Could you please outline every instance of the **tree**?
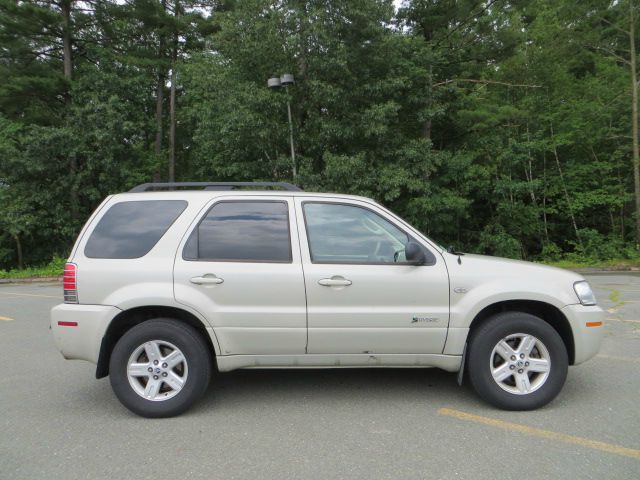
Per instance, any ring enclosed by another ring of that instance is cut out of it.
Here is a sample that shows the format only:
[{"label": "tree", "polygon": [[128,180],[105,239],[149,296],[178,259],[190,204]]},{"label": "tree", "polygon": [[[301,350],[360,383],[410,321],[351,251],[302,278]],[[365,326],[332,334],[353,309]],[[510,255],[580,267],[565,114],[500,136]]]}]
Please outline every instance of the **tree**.
[{"label": "tree", "polygon": [[637,256],[640,199],[637,109],[637,6],[635,1],[586,0],[582,2],[478,0],[406,0],[397,12],[391,0],[234,1],[152,0],[81,2],[74,0],[0,1],[0,256],[0,268],[41,263],[67,250],[85,218],[106,195],[151,180],[292,180],[285,95],[266,89],[266,80],[274,73],[292,72],[297,80],[290,93],[298,169],[297,180],[307,189],[362,194],[379,200],[442,243],[481,253],[530,258]]}]

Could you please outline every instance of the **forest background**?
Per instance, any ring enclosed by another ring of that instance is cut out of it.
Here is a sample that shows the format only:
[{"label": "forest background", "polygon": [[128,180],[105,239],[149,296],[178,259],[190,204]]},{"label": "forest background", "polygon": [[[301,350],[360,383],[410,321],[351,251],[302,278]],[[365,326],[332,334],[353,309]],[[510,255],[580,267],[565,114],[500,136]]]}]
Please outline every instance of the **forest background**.
[{"label": "forest background", "polygon": [[[105,196],[150,181],[293,181],[308,190],[366,195],[381,202],[441,244],[465,251],[573,265],[640,261],[640,190],[638,140],[638,9],[634,1],[368,0],[218,0],[0,0],[0,276],[29,275],[58,269],[87,217]],[[296,85],[276,91],[266,88],[272,74],[293,73]],[[296,176],[290,153],[287,100],[291,103]]]}]

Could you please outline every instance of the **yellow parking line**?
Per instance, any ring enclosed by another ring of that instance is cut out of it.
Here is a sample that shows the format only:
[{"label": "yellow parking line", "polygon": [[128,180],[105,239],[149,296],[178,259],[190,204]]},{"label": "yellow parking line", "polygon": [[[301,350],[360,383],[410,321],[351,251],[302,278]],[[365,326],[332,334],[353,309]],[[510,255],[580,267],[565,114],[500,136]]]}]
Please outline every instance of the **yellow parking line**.
[{"label": "yellow parking line", "polygon": [[[617,290],[620,292],[640,292],[640,290],[636,289],[623,289],[618,287],[623,286],[625,286],[623,284],[619,284],[611,287],[600,287],[604,290]],[[612,287],[616,287],[617,288],[612,288]]]},{"label": "yellow parking line", "polygon": [[489,426],[533,436],[581,446],[614,454],[640,459],[640,450],[625,447],[589,439],[541,429],[473,414],[447,408],[440,408],[437,413],[461,420],[469,421]]},{"label": "yellow parking line", "polygon": [[0,292],[0,295],[6,295],[21,296],[36,297],[47,298],[51,298],[60,299],[60,297],[58,296],[41,295],[35,294],[18,293],[6,292]]},{"label": "yellow parking line", "polygon": [[640,358],[631,357],[613,356],[602,354],[598,354],[597,357],[607,359],[614,360],[631,362],[640,363]]},{"label": "yellow parking line", "polygon": [[12,321],[15,319],[8,317],[0,316],[0,321]]}]

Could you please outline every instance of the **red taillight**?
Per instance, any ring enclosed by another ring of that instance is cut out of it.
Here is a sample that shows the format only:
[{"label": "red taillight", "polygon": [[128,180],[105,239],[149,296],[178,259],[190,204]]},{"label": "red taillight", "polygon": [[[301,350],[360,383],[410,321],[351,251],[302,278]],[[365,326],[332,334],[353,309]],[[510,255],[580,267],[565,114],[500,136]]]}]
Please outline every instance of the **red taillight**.
[{"label": "red taillight", "polygon": [[77,266],[73,263],[66,263],[64,268],[63,283],[64,303],[78,303],[77,286]]}]

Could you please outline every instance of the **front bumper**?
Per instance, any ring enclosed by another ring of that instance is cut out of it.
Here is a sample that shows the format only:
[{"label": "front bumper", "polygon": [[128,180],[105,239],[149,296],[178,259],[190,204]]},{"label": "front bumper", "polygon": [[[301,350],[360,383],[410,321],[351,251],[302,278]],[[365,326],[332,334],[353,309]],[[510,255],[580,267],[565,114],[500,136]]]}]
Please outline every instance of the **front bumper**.
[{"label": "front bumper", "polygon": [[111,321],[121,310],[113,306],[66,304],[59,304],[51,309],[51,327],[55,343],[57,347],[66,359],[79,359],[97,363],[102,340]]},{"label": "front bumper", "polygon": [[[579,364],[591,358],[597,354],[601,346],[604,335],[604,323],[605,315],[603,310],[597,306],[584,306],[580,304],[565,306],[561,311],[569,321],[571,326],[574,340],[574,360],[573,365]],[[598,325],[599,322],[599,326],[587,326],[590,325]]]}]

